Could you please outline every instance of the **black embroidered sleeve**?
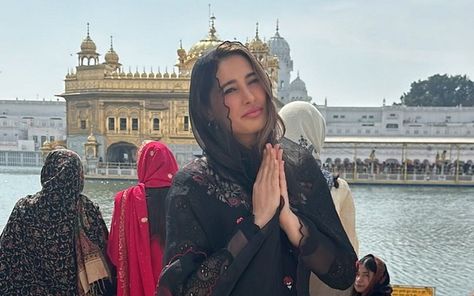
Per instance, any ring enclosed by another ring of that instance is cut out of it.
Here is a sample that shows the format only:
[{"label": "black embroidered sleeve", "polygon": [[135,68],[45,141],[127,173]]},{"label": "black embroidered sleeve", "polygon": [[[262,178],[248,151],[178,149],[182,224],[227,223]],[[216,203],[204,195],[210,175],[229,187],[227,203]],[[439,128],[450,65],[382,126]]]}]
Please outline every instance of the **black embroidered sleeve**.
[{"label": "black embroidered sleeve", "polygon": [[355,277],[355,263],[357,257],[343,228],[334,206],[326,181],[315,159],[308,153],[302,152],[296,148],[290,156],[295,166],[290,168],[285,175],[290,176],[293,196],[290,200],[291,205],[301,224],[301,232],[303,236],[299,248],[299,261],[303,263],[305,267],[313,272],[330,287],[343,290],[353,284]]},{"label": "black embroidered sleeve", "polygon": [[196,210],[196,207],[206,207],[206,204],[202,204],[203,196],[208,195],[207,186],[202,186],[202,178],[199,183],[189,173],[181,172],[176,175],[172,186],[167,197],[167,240],[163,262],[165,266],[161,274],[157,290],[157,295],[217,295],[222,289],[221,285],[227,285],[229,279],[225,277],[228,268],[243,249],[249,246],[249,242],[255,245],[262,241],[259,228],[250,219],[246,219],[237,225],[224,248],[214,250],[209,236],[203,223],[208,223],[213,219],[213,212],[212,208],[205,208],[209,217],[202,217],[203,209]]}]

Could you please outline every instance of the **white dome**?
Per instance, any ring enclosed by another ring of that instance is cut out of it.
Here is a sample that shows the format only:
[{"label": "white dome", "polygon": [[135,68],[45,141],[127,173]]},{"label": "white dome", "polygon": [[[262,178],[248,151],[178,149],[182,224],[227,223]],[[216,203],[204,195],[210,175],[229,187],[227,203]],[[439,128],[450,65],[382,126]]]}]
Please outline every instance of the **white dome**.
[{"label": "white dome", "polygon": [[285,56],[285,57],[290,55],[290,48],[288,43],[284,38],[280,36],[279,32],[277,31],[274,36],[270,38],[268,42],[268,46],[270,47],[270,52],[274,55],[281,57]]},{"label": "white dome", "polygon": [[299,74],[296,79],[293,80],[290,84],[290,90],[293,91],[302,91],[306,92],[306,86],[304,81],[300,79]]}]

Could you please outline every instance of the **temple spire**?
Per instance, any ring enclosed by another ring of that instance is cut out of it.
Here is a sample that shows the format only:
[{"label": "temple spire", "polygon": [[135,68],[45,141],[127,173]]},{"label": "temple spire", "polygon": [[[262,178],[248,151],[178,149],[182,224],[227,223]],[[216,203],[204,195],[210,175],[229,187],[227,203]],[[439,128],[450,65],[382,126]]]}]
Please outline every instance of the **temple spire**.
[{"label": "temple spire", "polygon": [[259,38],[259,24],[260,23],[256,22],[256,32],[255,39],[258,40]]}]

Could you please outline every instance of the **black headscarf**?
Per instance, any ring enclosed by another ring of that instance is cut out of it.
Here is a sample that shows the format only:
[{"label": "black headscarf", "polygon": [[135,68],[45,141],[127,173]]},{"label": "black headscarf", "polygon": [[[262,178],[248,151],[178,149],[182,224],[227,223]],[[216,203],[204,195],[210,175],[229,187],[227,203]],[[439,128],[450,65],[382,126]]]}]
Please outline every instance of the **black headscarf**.
[{"label": "black headscarf", "polygon": [[[234,137],[231,130],[216,119],[210,119],[209,114],[212,110],[211,101],[211,95],[222,96],[217,80],[216,75],[219,63],[222,59],[234,55],[239,55],[247,59],[254,69],[267,93],[267,112],[275,111],[275,116],[268,118],[266,125],[271,132],[265,137],[265,142],[276,144],[278,138],[284,129],[282,121],[276,113],[271,96],[271,84],[269,79],[262,67],[251,53],[240,42],[230,42],[226,41],[213,50],[198,59],[192,71],[189,101],[189,110],[194,137],[204,152],[210,165],[218,171],[224,177],[230,180],[235,181],[247,188],[252,188],[261,160],[261,151],[263,147],[258,147],[248,148],[239,143]],[[231,127],[230,119],[226,113],[228,119]]]},{"label": "black headscarf", "polygon": [[41,172],[41,180],[42,190],[35,194],[20,199],[16,204],[0,237],[0,295],[86,295],[99,295],[105,292],[104,281],[110,278],[109,270],[103,254],[108,234],[106,227],[98,207],[85,196],[81,194],[84,184],[83,170],[80,158],[75,152],[64,149],[51,151],[47,157]]}]

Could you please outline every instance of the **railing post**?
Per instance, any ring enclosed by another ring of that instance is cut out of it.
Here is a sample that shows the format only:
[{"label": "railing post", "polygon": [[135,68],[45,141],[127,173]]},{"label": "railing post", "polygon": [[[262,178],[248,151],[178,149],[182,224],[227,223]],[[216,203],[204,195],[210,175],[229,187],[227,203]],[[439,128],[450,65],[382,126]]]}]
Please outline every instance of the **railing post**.
[{"label": "railing post", "polygon": [[402,155],[403,173],[403,178],[405,182],[407,179],[407,169],[406,152],[406,147],[407,147],[406,143],[403,143],[402,150]]},{"label": "railing post", "polygon": [[354,143],[354,158],[353,175],[353,180],[355,181],[357,178],[357,147],[356,149],[357,144]]},{"label": "railing post", "polygon": [[456,145],[457,149],[457,155],[456,164],[455,181],[457,184],[459,181],[459,163],[460,153],[460,149],[459,145]]}]

